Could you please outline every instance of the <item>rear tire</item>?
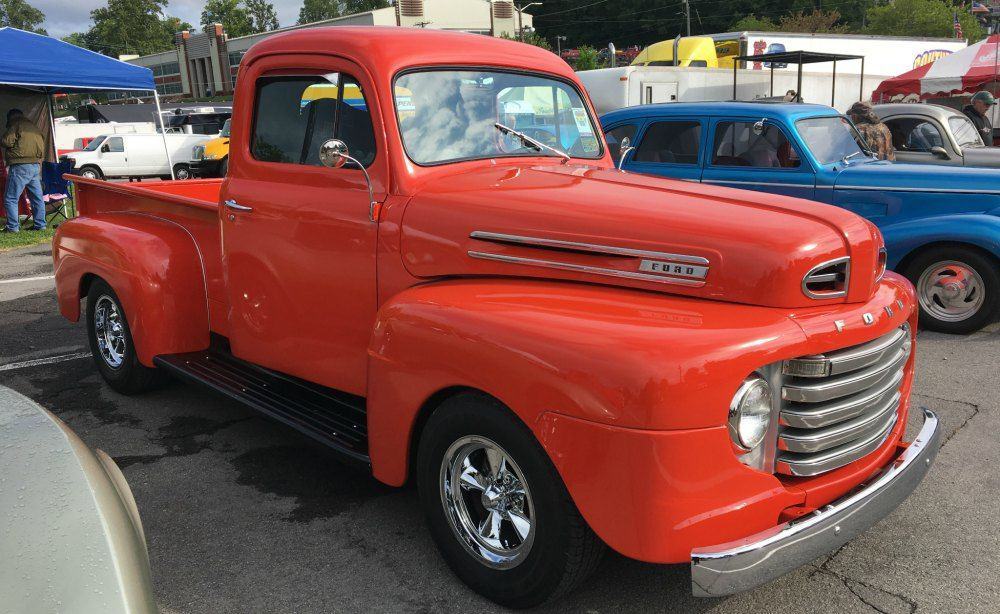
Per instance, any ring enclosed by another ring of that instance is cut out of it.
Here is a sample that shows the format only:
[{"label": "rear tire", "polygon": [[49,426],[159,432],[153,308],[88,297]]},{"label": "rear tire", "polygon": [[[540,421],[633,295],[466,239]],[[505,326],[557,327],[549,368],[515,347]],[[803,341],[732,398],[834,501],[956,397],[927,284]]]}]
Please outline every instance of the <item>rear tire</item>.
[{"label": "rear tire", "polygon": [[162,371],[144,366],[138,361],[125,311],[113,289],[104,280],[95,280],[88,290],[86,311],[88,338],[95,363],[104,380],[115,390],[126,395],[138,394],[160,387],[168,379]]},{"label": "rear tire", "polygon": [[904,274],[915,286],[920,306],[920,325],[925,329],[954,334],[968,334],[978,330],[997,319],[1000,313],[1000,266],[988,256],[972,248],[959,246],[937,246],[921,252],[906,266]]},{"label": "rear tire", "polygon": [[446,400],[429,418],[419,444],[416,468],[419,493],[432,537],[451,570],[476,592],[502,605],[514,608],[526,608],[559,598],[581,584],[597,566],[605,547],[585,522],[570,497],[558,473],[530,430],[495,399],[479,393],[464,393]]}]

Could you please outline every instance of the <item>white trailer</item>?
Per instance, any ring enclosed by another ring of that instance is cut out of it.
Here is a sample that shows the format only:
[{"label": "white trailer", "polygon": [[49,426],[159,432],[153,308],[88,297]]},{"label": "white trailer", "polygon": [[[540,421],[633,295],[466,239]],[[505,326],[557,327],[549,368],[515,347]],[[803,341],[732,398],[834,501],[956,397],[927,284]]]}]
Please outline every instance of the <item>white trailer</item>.
[{"label": "white trailer", "polygon": [[[670,102],[693,102],[733,100],[733,71],[729,69],[696,68],[663,66],[630,66],[624,67],[577,72],[587,90],[599,114],[633,105]],[[863,91],[866,99],[887,76],[865,73],[863,87],[858,73],[843,74],[838,63],[835,89],[833,73],[803,72],[801,98],[806,102],[828,104],[843,112],[859,99],[859,92]],[[744,102],[771,98],[771,72],[742,69],[738,71],[736,99]],[[789,90],[798,90],[797,71],[774,71],[774,98],[780,98]]]}]

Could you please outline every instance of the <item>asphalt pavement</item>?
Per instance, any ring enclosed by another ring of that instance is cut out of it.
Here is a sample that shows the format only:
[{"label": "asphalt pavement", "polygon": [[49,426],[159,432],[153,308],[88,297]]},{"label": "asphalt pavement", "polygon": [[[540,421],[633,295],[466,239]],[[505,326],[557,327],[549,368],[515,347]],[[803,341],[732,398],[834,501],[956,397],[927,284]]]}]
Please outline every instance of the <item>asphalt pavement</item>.
[{"label": "asphalt pavement", "polygon": [[[67,322],[58,314],[48,245],[0,253],[0,383],[28,395],[58,415],[92,447],[104,449],[120,464],[138,503],[148,543],[157,601],[164,613],[327,612],[493,612],[503,610],[466,589],[443,564],[423,524],[414,489],[389,489],[359,469],[343,464],[318,444],[233,402],[188,384],[176,383],[139,398],[121,396],[104,386],[89,357],[84,326]],[[581,591],[541,611],[604,613],[639,612],[800,613],[821,612],[999,612],[1000,604],[1000,325],[966,337],[921,332],[917,342],[918,366],[914,402],[938,410],[945,428],[945,443],[929,475],[914,494],[891,516],[835,553],[755,591],[725,599],[701,600],[690,597],[687,567],[648,565],[609,554]]]}]

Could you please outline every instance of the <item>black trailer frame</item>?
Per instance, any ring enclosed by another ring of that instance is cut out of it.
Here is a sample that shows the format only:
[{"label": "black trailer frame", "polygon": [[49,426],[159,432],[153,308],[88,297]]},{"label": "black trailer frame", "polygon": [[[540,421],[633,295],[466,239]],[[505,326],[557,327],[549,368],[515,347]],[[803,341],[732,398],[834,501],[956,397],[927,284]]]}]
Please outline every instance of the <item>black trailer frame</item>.
[{"label": "black trailer frame", "polygon": [[859,100],[863,100],[864,86],[864,68],[865,56],[805,51],[793,51],[789,52],[777,52],[754,55],[741,55],[733,58],[733,101],[737,100],[737,76],[740,63],[753,62],[770,63],[770,87],[771,97],[774,97],[774,63],[798,64],[797,86],[796,94],[801,101],[803,65],[807,64],[829,62],[833,62],[833,73],[831,97],[831,106],[834,106],[836,82],[836,66],[838,61],[857,60],[861,61]]}]

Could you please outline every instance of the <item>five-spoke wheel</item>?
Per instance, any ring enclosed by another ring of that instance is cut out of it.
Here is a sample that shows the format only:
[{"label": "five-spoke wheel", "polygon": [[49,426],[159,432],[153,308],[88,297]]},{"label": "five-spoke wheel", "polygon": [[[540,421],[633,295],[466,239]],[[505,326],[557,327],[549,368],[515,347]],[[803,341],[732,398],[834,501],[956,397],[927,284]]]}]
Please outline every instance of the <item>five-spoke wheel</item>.
[{"label": "five-spoke wheel", "polygon": [[944,332],[964,334],[976,331],[997,318],[1000,307],[1000,268],[989,256],[974,249],[960,246],[939,246],[924,251],[911,260],[904,270],[905,274],[915,286],[921,312],[921,325],[929,329]]}]

